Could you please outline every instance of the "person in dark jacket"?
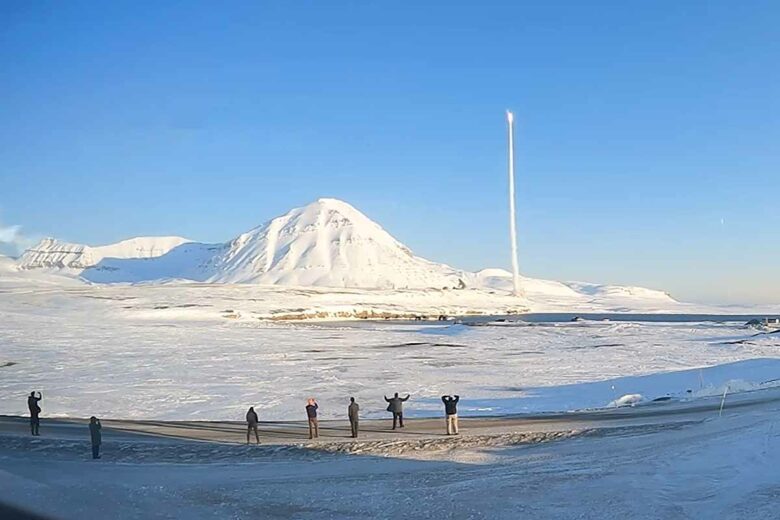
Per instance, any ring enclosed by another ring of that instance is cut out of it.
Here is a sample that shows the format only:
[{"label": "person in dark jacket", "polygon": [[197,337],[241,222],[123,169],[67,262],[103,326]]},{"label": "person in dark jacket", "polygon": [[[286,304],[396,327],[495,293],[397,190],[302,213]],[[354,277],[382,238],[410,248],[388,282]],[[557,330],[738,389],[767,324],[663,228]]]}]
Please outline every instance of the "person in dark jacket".
[{"label": "person in dark jacket", "polygon": [[89,427],[91,439],[92,451],[92,455],[93,459],[99,459],[101,458],[99,453],[102,440],[101,430],[102,428],[100,421],[93,415],[90,419]]},{"label": "person in dark jacket", "polygon": [[387,410],[393,414],[393,425],[392,429],[395,430],[398,422],[400,428],[404,428],[403,419],[403,402],[407,401],[410,397],[409,393],[405,398],[398,397],[400,395],[396,392],[393,398],[388,398],[384,396],[385,401],[389,403],[387,409]]},{"label": "person in dark jacket", "polygon": [[452,396],[446,395],[441,398],[445,406],[446,426],[447,435],[458,435],[458,427],[457,404],[459,400],[459,396],[457,395]]},{"label": "person in dark jacket", "polygon": [[319,438],[318,425],[317,412],[318,408],[318,404],[314,398],[310,398],[307,403],[306,408],[307,417],[308,421],[309,433],[309,439]]},{"label": "person in dark jacket", "polygon": [[350,404],[348,407],[348,415],[350,423],[351,429],[351,434],[352,438],[358,438],[359,420],[359,405],[355,401],[355,397],[350,397]]},{"label": "person in dark jacket", "polygon": [[40,422],[39,415],[41,411],[39,403],[43,397],[39,390],[37,398],[35,395],[37,392],[33,391],[28,398],[27,402],[30,415],[31,434],[34,436],[39,436],[39,426]]},{"label": "person in dark jacket", "polygon": [[258,426],[259,420],[258,416],[253,407],[250,407],[246,415],[247,429],[247,444],[251,443],[250,442],[250,433],[254,432],[256,439],[257,444],[259,444],[259,439]]}]

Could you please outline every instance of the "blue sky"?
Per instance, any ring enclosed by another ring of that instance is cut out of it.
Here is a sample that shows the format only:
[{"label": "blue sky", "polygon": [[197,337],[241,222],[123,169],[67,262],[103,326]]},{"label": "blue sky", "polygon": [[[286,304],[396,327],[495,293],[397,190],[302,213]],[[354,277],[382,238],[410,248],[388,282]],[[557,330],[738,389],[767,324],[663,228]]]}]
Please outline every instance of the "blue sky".
[{"label": "blue sky", "polygon": [[459,2],[160,2],[4,2],[0,3],[0,239],[10,240],[10,226],[19,226],[18,240],[47,235],[96,245],[138,235],[175,234],[206,241],[223,241],[291,208],[323,196],[342,198],[356,206],[420,255],[467,269],[508,265],[504,109],[513,108],[517,119],[518,205],[522,272],[530,276],[651,286],[668,290],[679,299],[709,302],[780,302],[779,254],[780,132],[779,3],[771,1]]}]

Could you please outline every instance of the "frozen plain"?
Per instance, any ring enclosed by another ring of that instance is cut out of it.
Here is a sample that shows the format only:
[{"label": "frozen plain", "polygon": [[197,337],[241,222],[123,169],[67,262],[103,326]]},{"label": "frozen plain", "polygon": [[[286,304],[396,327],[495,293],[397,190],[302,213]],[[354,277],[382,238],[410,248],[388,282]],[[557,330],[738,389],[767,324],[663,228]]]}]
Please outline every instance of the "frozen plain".
[{"label": "frozen plain", "polygon": [[[780,377],[771,365],[701,370],[697,368],[776,356],[780,334],[758,334],[739,323],[679,323],[589,322],[477,327],[400,322],[290,323],[226,318],[217,310],[243,304],[238,299],[274,298],[274,294],[250,288],[213,288],[170,286],[107,287],[80,285],[65,287],[57,284],[26,289],[16,287],[0,294],[0,372],[0,414],[24,414],[26,405],[23,397],[35,388],[45,393],[46,414],[60,417],[93,415],[133,419],[239,420],[249,405],[254,405],[263,420],[298,420],[306,397],[317,396],[325,418],[341,417],[344,400],[353,394],[361,401],[367,418],[384,415],[383,395],[397,391],[414,395],[407,411],[410,416],[439,414],[439,395],[455,392],[463,396],[462,413],[489,414],[567,410],[602,407],[627,394],[642,394],[648,400],[669,394],[682,397],[720,392],[731,379],[733,388],[746,388]],[[688,369],[692,371],[672,377],[632,378],[638,376]]]}]

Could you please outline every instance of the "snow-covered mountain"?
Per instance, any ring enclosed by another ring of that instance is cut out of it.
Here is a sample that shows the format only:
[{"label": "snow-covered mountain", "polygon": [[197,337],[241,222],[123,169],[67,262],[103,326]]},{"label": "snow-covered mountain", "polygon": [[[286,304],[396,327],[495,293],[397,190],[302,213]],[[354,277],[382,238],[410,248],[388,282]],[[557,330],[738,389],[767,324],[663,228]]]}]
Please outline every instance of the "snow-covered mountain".
[{"label": "snow-covered mountain", "polygon": [[136,237],[110,245],[94,247],[85,245],[65,242],[50,238],[44,239],[35,246],[25,251],[18,261],[19,269],[32,269],[41,268],[81,270],[95,266],[105,258],[117,258],[121,259],[138,258],[152,258],[162,256],[174,248],[189,241],[183,238],[174,236],[165,236],[161,237]]},{"label": "snow-covered mountain", "polygon": [[206,282],[267,284],[307,286],[367,288],[456,288],[468,274],[445,265],[432,262],[416,256],[377,224],[349,204],[339,200],[323,198],[301,208],[297,208],[241,235],[224,244],[185,243],[154,259],[124,258],[104,258],[82,273],[83,277],[94,282],[135,282],[166,279],[186,279]]},{"label": "snow-covered mountain", "polygon": [[324,198],[272,220],[261,226],[239,236],[228,244],[225,251],[216,257],[211,266],[213,273],[208,280],[214,282],[251,283],[337,287],[420,288],[457,286],[460,272],[448,266],[431,262],[416,256],[377,224],[346,202]]},{"label": "snow-covered mountain", "polygon": [[[336,199],[323,198],[303,207],[294,209],[225,243],[211,244],[192,242],[179,237],[140,237],[105,246],[93,247],[47,239],[24,253],[18,263],[19,269],[53,268],[80,275],[84,279],[97,283],[129,283],[180,280],[203,282],[369,289],[438,289],[475,288],[504,293],[512,290],[511,274],[501,269],[486,269],[473,274],[418,257],[376,223],[347,203]],[[523,278],[522,285],[529,300],[540,303],[580,305],[607,299],[620,305],[640,300],[660,303],[676,303],[668,294],[650,289]]]}]

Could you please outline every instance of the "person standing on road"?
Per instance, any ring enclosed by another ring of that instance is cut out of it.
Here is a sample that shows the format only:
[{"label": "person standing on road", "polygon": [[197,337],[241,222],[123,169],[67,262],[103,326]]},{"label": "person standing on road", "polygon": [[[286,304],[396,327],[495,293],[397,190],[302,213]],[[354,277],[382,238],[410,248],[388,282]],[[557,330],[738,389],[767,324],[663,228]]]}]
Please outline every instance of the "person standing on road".
[{"label": "person standing on road", "polygon": [[309,439],[319,438],[319,436],[317,415],[318,405],[314,398],[310,398],[307,403],[306,410],[308,421],[309,435]]},{"label": "person standing on road", "polygon": [[404,428],[403,417],[403,402],[407,401],[410,397],[409,393],[405,398],[398,397],[400,395],[396,392],[393,398],[388,398],[384,396],[385,401],[389,403],[387,409],[387,410],[393,414],[393,425],[392,429],[395,430],[397,422],[400,428]]},{"label": "person standing on road", "polygon": [[36,392],[32,391],[27,401],[30,414],[31,435],[35,436],[39,436],[39,426],[40,422],[39,415],[41,411],[39,403],[42,399],[42,395],[40,391],[37,392],[39,396],[35,396]]},{"label": "person standing on road", "polygon": [[352,438],[358,438],[359,422],[359,405],[355,401],[355,397],[350,397],[350,404],[348,407],[348,415],[350,423],[351,429],[351,434]]},{"label": "person standing on road", "polygon": [[102,426],[99,420],[94,415],[90,419],[89,427],[91,439],[92,453],[92,459],[100,459],[101,457],[99,453],[102,441],[102,437],[101,432]]},{"label": "person standing on road", "polygon": [[446,427],[447,435],[457,435],[459,432],[458,427],[457,404],[459,400],[459,396],[457,395],[452,396],[446,395],[441,398],[445,406],[446,422]]},{"label": "person standing on road", "polygon": [[247,429],[247,445],[251,444],[250,443],[250,433],[254,432],[257,444],[259,444],[259,439],[258,426],[259,420],[258,416],[253,407],[250,407],[246,415]]}]

